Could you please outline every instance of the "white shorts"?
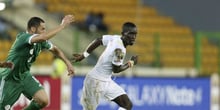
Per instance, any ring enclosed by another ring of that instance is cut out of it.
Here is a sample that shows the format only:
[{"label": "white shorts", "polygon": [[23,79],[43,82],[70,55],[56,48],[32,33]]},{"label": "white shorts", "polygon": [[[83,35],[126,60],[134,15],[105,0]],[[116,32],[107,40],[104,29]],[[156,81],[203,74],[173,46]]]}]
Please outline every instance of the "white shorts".
[{"label": "white shorts", "polygon": [[87,76],[84,81],[83,91],[81,99],[81,103],[83,107],[83,110],[96,110],[97,107],[99,103],[100,99],[100,98],[104,98],[108,100],[112,100],[121,95],[126,94],[126,92],[117,84],[112,80],[108,81],[101,81],[97,79],[92,78]]}]

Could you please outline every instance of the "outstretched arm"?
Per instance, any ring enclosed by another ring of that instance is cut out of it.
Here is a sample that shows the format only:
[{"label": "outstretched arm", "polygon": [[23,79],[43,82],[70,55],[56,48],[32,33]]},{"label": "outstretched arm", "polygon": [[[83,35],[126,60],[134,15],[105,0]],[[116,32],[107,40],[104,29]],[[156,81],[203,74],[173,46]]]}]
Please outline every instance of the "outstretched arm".
[{"label": "outstretched arm", "polygon": [[52,38],[53,37],[59,32],[62,30],[71,23],[74,22],[74,16],[72,15],[66,15],[62,20],[61,24],[57,27],[51,30],[50,30],[47,32],[40,34],[35,37],[34,36],[31,40],[31,44],[32,43],[42,42]]},{"label": "outstretched arm", "polygon": [[70,61],[69,61],[61,50],[55,46],[53,46],[53,47],[50,51],[56,56],[62,60],[63,60],[67,67],[68,73],[69,76],[73,76],[74,74],[74,69]]},{"label": "outstretched arm", "polygon": [[130,60],[126,63],[122,65],[119,66],[112,64],[113,69],[112,69],[114,73],[119,73],[127,69],[132,67],[137,64],[138,60],[138,56],[132,56]]},{"label": "outstretched arm", "polygon": [[98,47],[101,45],[103,45],[102,42],[102,38],[98,38],[96,39],[90,43],[86,49],[83,54],[73,54],[73,62],[77,62],[81,61],[85,58],[89,56],[90,54],[91,53]]}]

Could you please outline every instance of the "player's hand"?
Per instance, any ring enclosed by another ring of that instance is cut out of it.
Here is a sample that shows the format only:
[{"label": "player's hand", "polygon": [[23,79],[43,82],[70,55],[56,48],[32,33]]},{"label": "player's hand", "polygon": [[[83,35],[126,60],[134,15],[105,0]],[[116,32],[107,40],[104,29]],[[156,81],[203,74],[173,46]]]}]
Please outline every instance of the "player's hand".
[{"label": "player's hand", "polygon": [[66,15],[62,20],[61,26],[62,24],[64,27],[75,21],[74,16],[72,15]]},{"label": "player's hand", "polygon": [[84,58],[83,54],[73,54],[72,62],[74,63],[77,62],[82,61],[85,57]]},{"label": "player's hand", "polygon": [[4,62],[0,63],[1,66],[0,67],[13,69],[14,68],[14,64],[11,62]]},{"label": "player's hand", "polygon": [[135,66],[138,62],[138,56],[136,55],[134,56],[133,56],[129,59],[135,62],[134,63]]},{"label": "player's hand", "polygon": [[74,73],[74,69],[72,65],[73,64],[68,64],[67,66],[68,76],[74,76],[75,72]]}]

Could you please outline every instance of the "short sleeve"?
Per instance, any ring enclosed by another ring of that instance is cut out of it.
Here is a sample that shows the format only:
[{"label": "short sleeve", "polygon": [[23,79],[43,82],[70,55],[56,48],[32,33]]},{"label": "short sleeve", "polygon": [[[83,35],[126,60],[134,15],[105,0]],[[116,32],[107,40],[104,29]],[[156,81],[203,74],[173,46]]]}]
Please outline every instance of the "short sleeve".
[{"label": "short sleeve", "polygon": [[33,37],[37,35],[34,35],[23,32],[21,33],[19,33],[16,37],[16,39],[19,41],[16,41],[20,43],[18,44],[31,44],[31,42],[30,42],[32,38]]},{"label": "short sleeve", "polygon": [[47,40],[48,41],[42,42],[42,49],[48,49],[46,50],[51,49],[52,49],[53,45],[52,42],[51,42]]},{"label": "short sleeve", "polygon": [[31,44],[31,39],[39,34],[34,34],[30,36],[28,40],[28,43]]},{"label": "short sleeve", "polygon": [[109,42],[110,41],[113,39],[112,36],[108,35],[103,35],[102,40],[103,45],[106,46],[107,46],[107,45]]},{"label": "short sleeve", "polygon": [[116,48],[114,51],[113,57],[112,64],[119,66],[123,64],[124,56],[125,58],[125,52],[124,54],[121,48]]}]

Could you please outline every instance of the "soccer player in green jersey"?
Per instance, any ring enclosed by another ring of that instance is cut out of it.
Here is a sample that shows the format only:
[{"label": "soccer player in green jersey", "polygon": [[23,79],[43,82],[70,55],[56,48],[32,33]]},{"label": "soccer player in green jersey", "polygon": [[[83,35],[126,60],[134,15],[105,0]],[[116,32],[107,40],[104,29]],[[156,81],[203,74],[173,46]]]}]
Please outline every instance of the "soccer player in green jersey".
[{"label": "soccer player in green jersey", "polygon": [[65,56],[63,52],[50,42],[48,40],[55,36],[59,32],[69,25],[70,23],[74,22],[74,15],[66,15],[62,20],[61,24],[55,28],[46,32],[45,24],[44,20],[38,17],[33,17],[28,21],[27,26],[27,32],[23,32],[18,34],[15,41],[12,46],[7,57],[6,62],[11,62],[15,65],[13,69],[6,68],[0,72],[0,110],[9,110],[18,99],[21,94],[22,94],[32,101],[24,110],[39,110],[46,107],[49,101],[48,97],[44,89],[40,83],[35,79],[33,75],[31,75],[30,70],[32,64],[36,59],[36,57],[40,54],[41,50],[48,50],[52,52],[56,56],[63,60],[67,67],[68,73],[70,76],[74,75],[74,69],[71,63]]}]

